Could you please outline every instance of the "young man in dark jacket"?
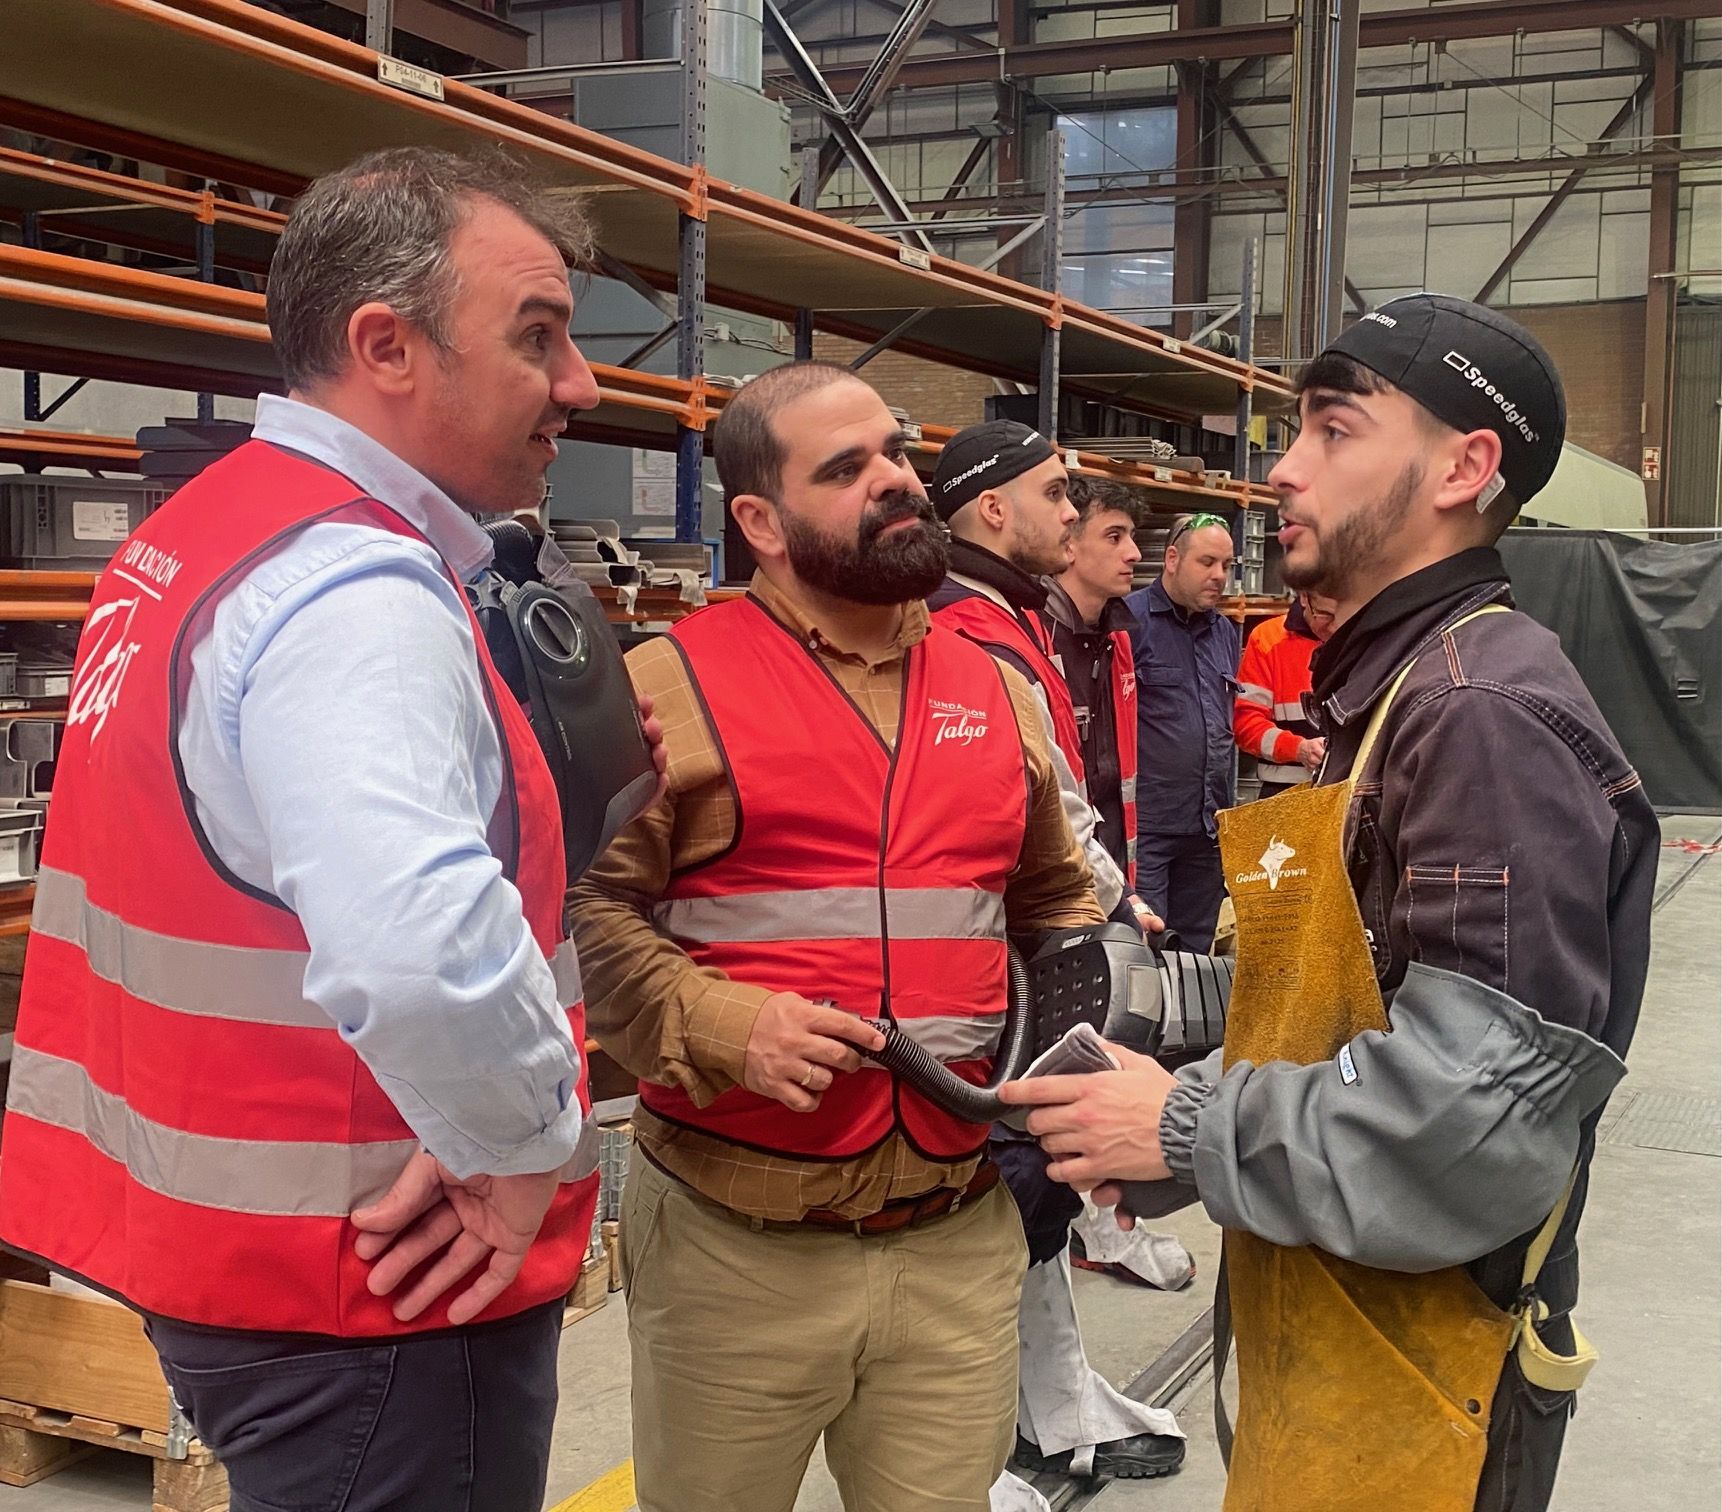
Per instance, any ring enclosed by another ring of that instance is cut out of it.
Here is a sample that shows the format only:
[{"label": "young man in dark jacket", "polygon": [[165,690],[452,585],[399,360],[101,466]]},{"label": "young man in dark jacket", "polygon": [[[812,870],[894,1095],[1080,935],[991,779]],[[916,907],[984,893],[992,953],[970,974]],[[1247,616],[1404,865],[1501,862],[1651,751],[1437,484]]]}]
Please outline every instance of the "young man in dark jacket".
[{"label": "young man in dark jacket", "polygon": [[1011,1101],[1052,1104],[1030,1118],[1064,1181],[1173,1178],[1189,1185],[1223,1228],[1242,1391],[1229,1494],[1240,1505],[1347,1512],[1546,1508],[1577,1387],[1593,1357],[1571,1318],[1579,1287],[1576,1237],[1598,1117],[1624,1066],[1646,979],[1658,830],[1640,782],[1553,635],[1511,608],[1510,586],[1493,543],[1554,470],[1565,428],[1565,402],[1548,354],[1505,316],[1462,301],[1420,294],[1391,302],[1347,330],[1300,378],[1301,436],[1275,469],[1288,583],[1337,598],[1339,628],[1315,659],[1315,690],[1329,751],[1315,786],[1226,813],[1220,829],[1241,936],[1224,1052],[1171,1078],[1152,1062],[1120,1051],[1123,1071],[1016,1084]]},{"label": "young man in dark jacket", "polygon": [[1071,695],[1082,751],[1089,801],[1098,816],[1097,833],[1120,871],[1128,878],[1134,869],[1136,775],[1135,680],[1128,633],[1135,620],[1123,600],[1132,587],[1132,569],[1142,555],[1133,538],[1141,507],[1127,486],[1074,474],[1068,482],[1068,500],[1079,516],[1071,528],[1070,565],[1046,579],[1047,595],[1043,613]]}]

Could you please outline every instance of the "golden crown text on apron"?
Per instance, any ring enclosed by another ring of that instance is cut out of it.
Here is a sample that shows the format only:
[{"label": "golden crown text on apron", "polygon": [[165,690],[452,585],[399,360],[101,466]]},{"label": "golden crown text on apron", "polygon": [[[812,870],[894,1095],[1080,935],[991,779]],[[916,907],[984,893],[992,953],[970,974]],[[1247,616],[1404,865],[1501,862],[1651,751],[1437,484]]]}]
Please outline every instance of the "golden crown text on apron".
[{"label": "golden crown text on apron", "polygon": [[[1485,1457],[1490,1409],[1507,1353],[1520,1335],[1520,1322],[1494,1306],[1461,1267],[1414,1275],[1373,1269],[1314,1249],[1280,1247],[1249,1233],[1227,1230],[1223,1261],[1238,1362],[1239,1401],[1225,1512],[1461,1512],[1472,1507]],[[1369,945],[1346,868],[1346,826],[1355,777],[1363,772],[1408,666],[1375,709],[1348,779],[1325,787],[1305,786],[1219,815],[1220,849],[1237,917],[1238,961],[1229,1004],[1223,1061],[1312,1063],[1336,1056],[1359,1032],[1389,1029]],[[1525,1268],[1533,1280],[1565,1205],[1564,1198]],[[1536,1342],[1534,1329],[1525,1329],[1520,1353]]]}]

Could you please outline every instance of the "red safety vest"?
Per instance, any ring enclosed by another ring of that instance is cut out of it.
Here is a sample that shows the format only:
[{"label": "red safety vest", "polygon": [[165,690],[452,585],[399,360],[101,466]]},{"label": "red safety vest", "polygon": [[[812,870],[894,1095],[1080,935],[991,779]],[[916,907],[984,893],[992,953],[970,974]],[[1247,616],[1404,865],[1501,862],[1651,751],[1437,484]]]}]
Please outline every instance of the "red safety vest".
[{"label": "red safety vest", "polygon": [[[369,1291],[347,1212],[384,1194],[418,1146],[409,1127],[325,1012],[302,996],[308,943],[294,912],[225,871],[208,843],[179,770],[177,739],[193,634],[260,554],[309,523],[340,516],[423,541],[421,534],[338,473],[251,441],[192,481],[125,543],[97,584],[81,640],[45,839],[12,1064],[0,1197],[0,1238],[147,1311],[203,1326],[350,1336],[396,1335],[448,1325],[441,1302],[407,1325]],[[557,793],[524,715],[495,670],[474,625],[474,647],[502,733],[508,775],[499,852],[563,995],[576,1045],[585,1037],[577,964],[562,925],[565,871]],[[504,1317],[567,1292],[589,1243],[598,1184],[595,1169],[563,1184],[518,1278],[484,1316]],[[584,1071],[577,1097],[590,1108]]]},{"label": "red safety vest", "polygon": [[1052,717],[1052,735],[1080,785],[1085,774],[1080,735],[1067,682],[1055,657],[1051,636],[1038,615],[1026,614],[1026,623],[981,593],[970,593],[933,611],[934,621],[987,648],[1003,649],[1028,666],[1032,678],[1044,691]]},{"label": "red safety vest", "polygon": [[[862,1016],[887,1016],[961,1077],[984,1082],[1002,1029],[1008,989],[1004,889],[1022,849],[1027,810],[1027,775],[1013,705],[996,662],[982,650],[936,627],[904,656],[902,717],[894,749],[888,747],[811,650],[752,599],[717,605],[686,618],[671,632],[702,698],[739,805],[736,839],[720,857],[672,876],[654,920],[697,963],[772,992],[791,991]],[[738,1087],[700,1108],[681,1090],[642,1082],[641,1101],[661,1118],[755,1149],[811,1159],[854,1158],[899,1131],[919,1153],[936,1160],[962,1159],[983,1147],[988,1129],[945,1114],[871,1061],[855,1074],[838,1076],[815,1112],[804,1114]]]},{"label": "red safety vest", "polygon": [[1135,887],[1138,823],[1136,802],[1138,766],[1137,688],[1132,646],[1128,630],[1112,632],[1111,680],[1116,746],[1119,761],[1124,831],[1126,837],[1127,879],[1131,888]]}]

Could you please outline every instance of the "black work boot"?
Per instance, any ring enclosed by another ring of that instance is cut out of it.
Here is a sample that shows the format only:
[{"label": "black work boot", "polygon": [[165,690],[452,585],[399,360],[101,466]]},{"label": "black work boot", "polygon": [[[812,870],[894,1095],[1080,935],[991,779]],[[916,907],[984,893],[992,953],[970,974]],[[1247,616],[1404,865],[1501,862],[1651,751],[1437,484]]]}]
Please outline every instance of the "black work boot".
[{"label": "black work boot", "polygon": [[[1174,1436],[1145,1433],[1099,1445],[1094,1448],[1092,1469],[1086,1472],[1088,1478],[1102,1480],[1115,1478],[1144,1479],[1163,1477],[1175,1473],[1185,1458],[1186,1440]],[[1012,1459],[1015,1466],[1032,1472],[1045,1471],[1070,1475],[1076,1452],[1068,1449],[1048,1456],[1019,1431]]]}]

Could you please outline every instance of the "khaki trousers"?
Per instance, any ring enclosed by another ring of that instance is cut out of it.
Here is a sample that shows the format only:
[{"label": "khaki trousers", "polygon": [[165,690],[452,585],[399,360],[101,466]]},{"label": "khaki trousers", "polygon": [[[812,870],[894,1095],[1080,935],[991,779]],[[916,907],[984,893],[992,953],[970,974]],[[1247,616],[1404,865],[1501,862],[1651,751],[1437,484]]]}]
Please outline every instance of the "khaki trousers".
[{"label": "khaki trousers", "polygon": [[820,1434],[846,1512],[982,1512],[1013,1445],[1017,1400],[1017,1313],[1027,1251],[1015,1205],[1002,1183],[968,1208],[900,1234],[864,1238],[840,1231],[756,1229],[659,1171],[636,1152],[627,1187],[620,1235],[630,1329],[635,1473],[639,1512],[790,1512]]}]

